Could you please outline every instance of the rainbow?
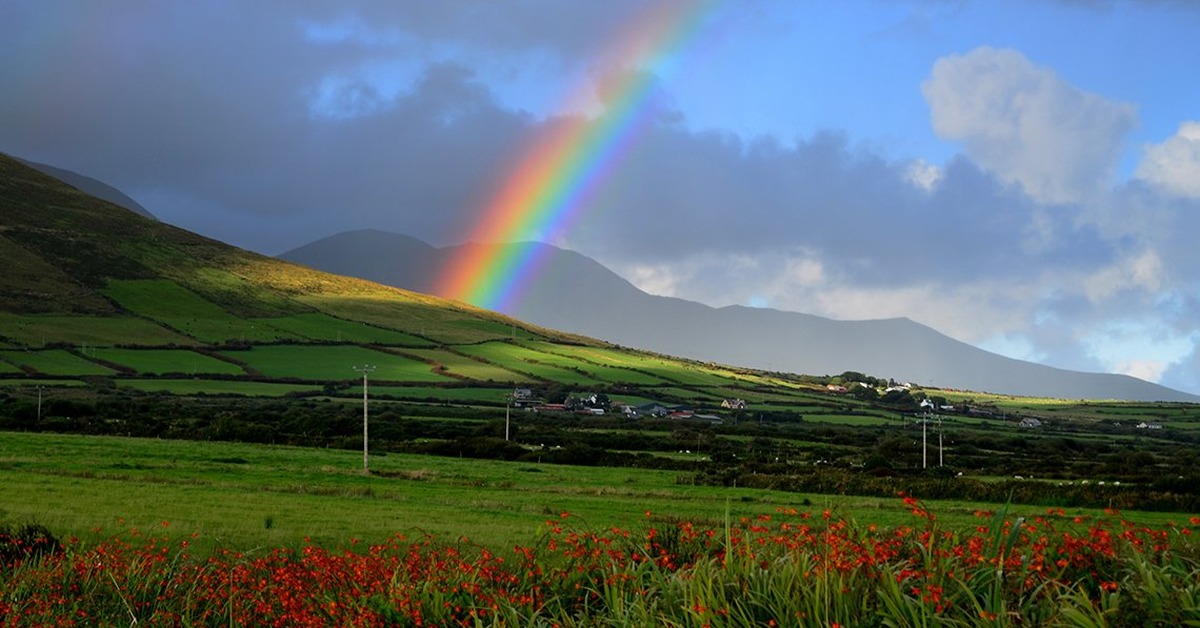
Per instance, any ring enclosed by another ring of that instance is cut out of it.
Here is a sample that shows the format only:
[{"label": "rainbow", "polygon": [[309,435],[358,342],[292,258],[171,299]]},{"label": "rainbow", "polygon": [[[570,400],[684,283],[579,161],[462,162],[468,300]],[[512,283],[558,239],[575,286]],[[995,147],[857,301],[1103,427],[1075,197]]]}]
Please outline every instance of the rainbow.
[{"label": "rainbow", "polygon": [[[549,130],[531,144],[489,200],[460,250],[443,268],[434,290],[437,294],[501,312],[513,304],[537,274],[545,247],[506,245],[524,239],[553,240],[566,233],[639,136],[647,129],[655,78],[682,63],[714,0],[647,2],[647,6],[615,45],[619,65],[628,68],[651,66],[653,71],[629,71],[614,87],[604,112],[595,118],[574,115],[548,123]],[[581,95],[573,91],[565,102],[579,102]]]}]

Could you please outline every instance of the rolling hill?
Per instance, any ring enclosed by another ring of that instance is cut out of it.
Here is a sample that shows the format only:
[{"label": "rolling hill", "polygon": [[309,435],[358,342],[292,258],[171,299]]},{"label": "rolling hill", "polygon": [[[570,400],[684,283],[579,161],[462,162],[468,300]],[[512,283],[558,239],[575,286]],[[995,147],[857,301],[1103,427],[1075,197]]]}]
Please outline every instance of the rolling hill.
[{"label": "rolling hill", "polygon": [[329,393],[331,385],[349,387],[359,376],[354,365],[374,365],[373,381],[390,388],[392,397],[496,403],[517,386],[557,386],[600,389],[618,387],[638,399],[638,390],[684,388],[672,394],[714,400],[740,385],[777,386],[766,377],[618,348],[437,297],[332,274],[246,251],[168,225],[91,195],[9,157],[0,155],[0,254],[9,266],[0,277],[0,385],[73,385],[163,392],[273,395]]},{"label": "rolling hill", "polygon": [[[680,299],[648,295],[590,258],[543,244],[510,244],[543,248],[547,271],[506,314],[541,325],[666,354],[766,370],[821,375],[852,371],[930,386],[1030,396],[1070,399],[1118,399],[1152,401],[1200,401],[1199,397],[1124,375],[1076,372],[1000,356],[953,339],[908,319],[841,321],[807,314],[738,306],[715,308]],[[436,248],[411,237],[374,231],[356,231],[339,234],[284,253],[282,258],[332,272],[423,292],[433,291],[438,268],[457,252],[457,247]]]}]

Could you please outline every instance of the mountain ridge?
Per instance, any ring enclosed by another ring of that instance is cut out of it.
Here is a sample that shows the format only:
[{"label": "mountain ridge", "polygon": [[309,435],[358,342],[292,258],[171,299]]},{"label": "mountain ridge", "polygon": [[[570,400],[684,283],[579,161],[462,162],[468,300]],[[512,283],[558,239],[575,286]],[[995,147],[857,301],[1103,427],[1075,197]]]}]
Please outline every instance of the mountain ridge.
[{"label": "mountain ridge", "polygon": [[150,211],[120,190],[97,179],[69,170],[50,165],[29,160],[14,156],[13,158],[22,163],[91,195],[119,206],[151,219],[158,220]]},{"label": "mountain ridge", "polygon": [[[717,308],[677,298],[649,295],[585,255],[540,243],[519,243],[509,247],[539,247],[551,259],[539,281],[502,313],[525,321],[618,344],[693,359],[773,371],[821,375],[854,371],[930,386],[1017,395],[1074,399],[1123,399],[1145,401],[1200,401],[1200,397],[1125,375],[1073,371],[994,354],[949,337],[929,327],[906,318],[842,321],[804,313],[734,305]],[[421,292],[436,293],[436,274],[463,245],[437,248],[414,237],[375,230],[342,232],[281,254],[280,258],[318,268]]]}]

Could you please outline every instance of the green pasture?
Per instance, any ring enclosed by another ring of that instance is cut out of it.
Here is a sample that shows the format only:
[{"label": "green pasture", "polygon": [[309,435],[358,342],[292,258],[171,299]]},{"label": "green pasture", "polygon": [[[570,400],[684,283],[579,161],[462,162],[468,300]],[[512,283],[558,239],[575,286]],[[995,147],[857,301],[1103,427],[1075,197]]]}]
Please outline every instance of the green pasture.
[{"label": "green pasture", "polygon": [[538,379],[588,386],[601,384],[598,380],[582,372],[536,360],[540,356],[545,357],[545,354],[506,342],[490,342],[476,345],[465,345],[456,348],[464,353],[485,359],[506,369],[526,374]]},{"label": "green pasture", "polygon": [[389,329],[399,329],[436,343],[452,345],[481,342],[518,335],[530,338],[530,332],[499,320],[479,318],[489,313],[464,306],[461,310],[447,307],[445,303],[432,297],[371,284],[363,284],[358,290],[328,293],[309,287],[304,294],[297,295],[296,300],[337,318],[358,321]]},{"label": "green pasture", "polygon": [[691,385],[710,386],[728,385],[733,381],[743,380],[754,383],[761,381],[761,377],[741,374],[731,370],[714,366],[700,366],[689,363],[669,360],[646,354],[625,353],[615,349],[596,347],[561,345],[550,343],[525,343],[537,350],[564,355],[582,360],[619,367],[633,369],[667,381]]},{"label": "green pasture", "polygon": [[[709,405],[718,407],[724,398],[714,393],[707,390],[697,390],[689,388],[671,387],[661,387],[648,392],[652,396],[656,393],[660,393],[665,397],[681,399],[689,403]],[[656,401],[667,403],[663,401],[663,397],[658,397]]]},{"label": "green pasture", "polygon": [[16,388],[25,387],[32,389],[40,387],[52,388],[53,387],[81,387],[90,385],[83,381],[71,379],[16,379],[0,378],[0,387]]},{"label": "green pasture", "polygon": [[96,346],[131,345],[155,346],[172,344],[179,345],[195,345],[195,340],[167,329],[149,320],[134,317],[41,316],[23,315],[0,312],[0,334],[21,345],[32,347],[41,347],[48,343],[63,343]]},{"label": "green pasture", "polygon": [[143,374],[165,374],[169,373],[242,375],[246,372],[239,366],[191,350],[99,348],[89,352],[90,357],[121,365]]},{"label": "green pasture", "polygon": [[363,323],[335,318],[321,313],[308,313],[284,317],[252,319],[257,323],[268,325],[290,334],[314,341],[356,343],[421,347],[430,345],[429,341],[412,335]]},{"label": "green pasture", "polygon": [[837,414],[804,414],[804,421],[816,423],[826,423],[842,425],[865,426],[894,425],[898,424],[896,420],[873,415]]},{"label": "green pasture", "polygon": [[[502,404],[513,391],[512,387],[498,388],[494,387],[482,388],[467,387],[459,388],[419,386],[383,386],[370,385],[370,396],[386,396],[400,399],[423,400],[431,399],[440,402],[467,403],[483,403]],[[354,395],[361,395],[361,386],[351,386],[346,393]]]},{"label": "green pasture", "polygon": [[376,368],[369,377],[383,381],[424,382],[452,382],[452,378],[434,372],[428,363],[394,354],[351,345],[271,345],[266,346],[255,346],[248,350],[227,351],[222,354],[247,365],[267,377],[277,379],[292,378],[306,380],[329,381],[353,380],[361,377],[353,367],[373,364]]},{"label": "green pasture", "polygon": [[767,404],[808,405],[812,407],[818,407],[822,404],[837,404],[839,400],[829,396],[799,390],[777,389],[766,391],[759,389],[749,390],[741,388],[722,388],[713,391],[727,398],[740,398],[751,404]]},{"label": "green pasture", "polygon": [[25,372],[15,365],[4,361],[0,361],[0,374],[19,374]]},{"label": "green pasture", "polygon": [[43,374],[53,376],[68,376],[115,375],[116,371],[62,349],[52,349],[48,350],[10,351],[0,351],[0,359],[12,364],[28,366]]},{"label": "green pasture", "polygon": [[[630,382],[636,379],[652,384],[660,383],[658,379],[647,379],[645,375],[621,368],[610,367],[586,362],[579,359],[549,352],[532,349],[524,344],[492,344],[488,347],[502,347],[509,360],[519,360],[526,370],[532,365],[546,365],[567,371],[578,373],[581,372],[594,381],[613,382]],[[469,353],[477,347],[464,347]],[[544,342],[543,346],[556,346]]]},{"label": "green pasture", "polygon": [[543,361],[565,367],[579,367],[599,379],[611,382],[619,382],[645,386],[653,386],[674,383],[674,381],[641,369],[642,365],[647,364],[648,358],[632,353],[621,353],[617,351],[596,347],[556,344],[548,342],[529,342],[523,344],[540,356],[547,356]]},{"label": "green pasture", "polygon": [[164,379],[118,380],[118,387],[154,393],[167,393],[184,396],[205,395],[235,395],[251,397],[280,397],[293,393],[317,392],[321,388],[314,385],[292,384],[246,381],[196,379]]},{"label": "green pasture", "polygon": [[294,335],[267,324],[257,324],[255,320],[237,317],[214,303],[173,282],[165,280],[111,280],[104,291],[105,295],[117,302],[124,308],[163,324],[199,340],[209,343],[271,341],[298,338]]},{"label": "green pasture", "polygon": [[516,382],[531,382],[531,378],[525,375],[445,349],[402,349],[395,352],[414,357],[432,364],[440,365],[451,375],[477,381]]},{"label": "green pasture", "polygon": [[[59,534],[93,538],[133,529],[183,536],[198,533],[194,546],[245,549],[297,545],[307,538],[325,545],[344,545],[355,539],[379,542],[399,532],[414,538],[429,533],[447,541],[463,538],[497,549],[534,543],[547,520],[590,528],[660,526],[683,517],[720,525],[724,520],[775,514],[778,508],[793,508],[819,517],[826,508],[861,522],[879,525],[919,524],[899,499],[811,495],[687,484],[685,474],[636,469],[578,467],[391,454],[371,456],[372,476],[362,474],[362,451],[219,443],[0,432],[0,523],[38,522]],[[1000,509],[997,505],[960,502],[931,503],[941,526],[977,526],[973,511]],[[1180,519],[1180,515],[1125,512],[1128,517],[1151,524]],[[1034,516],[1045,510],[1013,506],[1012,515]],[[1079,510],[1067,514],[1096,514]]]}]

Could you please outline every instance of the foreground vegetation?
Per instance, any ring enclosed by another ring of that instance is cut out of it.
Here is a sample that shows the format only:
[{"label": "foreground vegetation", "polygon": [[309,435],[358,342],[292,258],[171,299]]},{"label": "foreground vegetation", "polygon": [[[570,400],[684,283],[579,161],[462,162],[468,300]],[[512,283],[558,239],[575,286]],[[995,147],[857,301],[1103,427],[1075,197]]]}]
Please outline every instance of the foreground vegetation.
[{"label": "foreground vegetation", "polygon": [[1200,621],[1200,551],[1192,537],[1200,516],[1180,526],[1154,528],[1128,523],[1114,513],[1097,519],[1072,518],[1052,509],[1035,519],[1009,518],[1004,511],[978,513],[979,524],[969,531],[946,530],[918,500],[903,498],[913,518],[910,526],[884,527],[819,512],[786,510],[711,526],[684,519],[654,520],[651,511],[637,528],[578,526],[569,511],[550,516],[534,543],[503,549],[401,534],[367,546],[333,552],[319,546],[196,553],[187,541],[159,535],[173,524],[165,520],[151,530],[131,530],[94,544],[57,540],[37,527],[0,533],[1,623],[5,625],[343,625],[766,626],[1070,625],[1075,626],[1194,625]]}]

